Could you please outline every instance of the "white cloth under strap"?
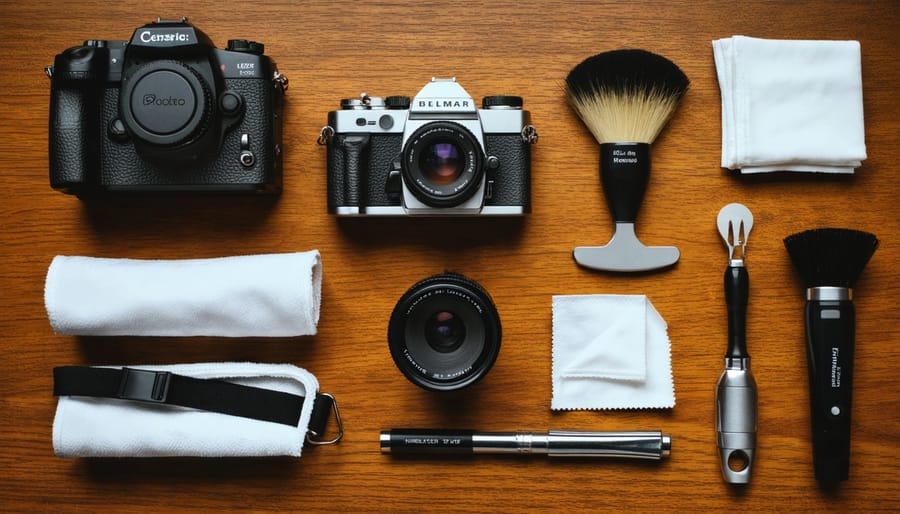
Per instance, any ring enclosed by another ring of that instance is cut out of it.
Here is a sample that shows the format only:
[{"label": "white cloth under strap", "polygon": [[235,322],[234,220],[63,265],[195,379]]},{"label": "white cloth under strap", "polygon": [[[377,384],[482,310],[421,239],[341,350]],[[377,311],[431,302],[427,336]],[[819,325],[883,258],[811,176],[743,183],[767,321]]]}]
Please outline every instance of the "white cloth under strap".
[{"label": "white cloth under strap", "polygon": [[138,369],[169,372],[192,377],[221,379],[240,384],[305,396],[298,426],[293,426],[168,405],[148,404],[132,401],[104,398],[65,396],[59,398],[53,426],[53,444],[56,455],[63,457],[160,457],[183,456],[210,457],[247,456],[300,456],[318,388],[317,379],[306,370],[286,364],[230,363],[204,363],[161,366],[157,365],[142,365],[128,366]]}]

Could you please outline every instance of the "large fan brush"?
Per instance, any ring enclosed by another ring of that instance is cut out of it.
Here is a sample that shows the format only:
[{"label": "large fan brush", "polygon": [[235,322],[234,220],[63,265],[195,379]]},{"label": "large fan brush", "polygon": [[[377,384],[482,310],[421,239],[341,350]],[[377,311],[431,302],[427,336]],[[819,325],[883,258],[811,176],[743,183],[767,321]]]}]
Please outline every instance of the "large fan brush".
[{"label": "large fan brush", "polygon": [[690,82],[677,65],[662,56],[642,50],[629,49],[606,52],[588,58],[571,70],[566,80],[566,90],[570,103],[600,145],[600,167],[603,189],[616,225],[615,232],[609,243],[601,247],[577,247],[573,256],[580,265],[594,269],[617,271],[645,271],[669,266],[677,262],[680,254],[676,247],[647,247],[638,240],[633,227],[649,179],[650,165],[650,145],[657,137],[673,113]]}]

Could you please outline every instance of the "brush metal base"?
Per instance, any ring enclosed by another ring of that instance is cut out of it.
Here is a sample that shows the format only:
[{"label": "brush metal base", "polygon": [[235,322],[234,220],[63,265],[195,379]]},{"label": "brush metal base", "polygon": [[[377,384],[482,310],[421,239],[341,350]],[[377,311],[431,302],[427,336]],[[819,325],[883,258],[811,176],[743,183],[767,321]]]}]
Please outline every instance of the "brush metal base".
[{"label": "brush metal base", "polygon": [[643,244],[637,237],[634,230],[634,224],[630,222],[616,222],[615,234],[606,246],[584,247],[576,247],[573,253],[574,260],[581,266],[596,270],[626,272],[636,272],[649,271],[667,267],[676,263],[680,257],[680,252],[677,247],[667,246],[649,247]]}]

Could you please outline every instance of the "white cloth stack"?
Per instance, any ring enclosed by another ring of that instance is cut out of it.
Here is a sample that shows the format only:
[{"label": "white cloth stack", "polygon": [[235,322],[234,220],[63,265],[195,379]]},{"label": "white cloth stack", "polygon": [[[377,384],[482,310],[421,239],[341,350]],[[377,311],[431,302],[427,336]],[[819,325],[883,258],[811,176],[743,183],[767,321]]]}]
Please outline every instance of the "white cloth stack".
[{"label": "white cloth stack", "polygon": [[867,156],[865,148],[860,45],[857,41],[773,40],[735,36],[712,41],[722,103],[722,168],[740,169],[742,173],[759,173],[777,171],[852,173]]},{"label": "white cloth stack", "polygon": [[56,333],[69,335],[204,336],[245,337],[256,336],[287,337],[315,334],[319,317],[321,294],[321,261],[317,250],[299,253],[271,254],[188,260],[145,260],[58,256],[54,258],[48,270],[45,287],[45,305],[51,325]]},{"label": "white cloth stack", "polygon": [[675,398],[667,324],[644,295],[571,295],[553,297],[552,401],[551,409],[558,410],[668,408],[675,407]]},{"label": "white cloth stack", "polygon": [[286,364],[228,363],[206,363],[162,366],[133,366],[139,369],[168,372],[198,378],[221,379],[240,384],[305,396],[298,426],[293,426],[168,405],[155,405],[114,399],[68,396],[59,397],[53,428],[53,444],[56,455],[62,457],[161,457],[184,456],[205,457],[300,456],[318,387],[317,379],[306,370]]}]

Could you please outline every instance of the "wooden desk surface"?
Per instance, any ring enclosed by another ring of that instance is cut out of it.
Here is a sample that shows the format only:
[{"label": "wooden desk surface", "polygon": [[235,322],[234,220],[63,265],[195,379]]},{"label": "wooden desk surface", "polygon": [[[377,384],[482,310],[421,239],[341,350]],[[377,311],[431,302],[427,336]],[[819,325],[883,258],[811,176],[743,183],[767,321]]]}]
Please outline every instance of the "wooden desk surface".
[{"label": "wooden desk surface", "polygon": [[[895,2],[516,2],[454,3],[352,2],[118,2],[2,2],[0,6],[4,72],[0,74],[2,201],[0,205],[0,331],[3,341],[0,387],[0,509],[51,511],[70,510],[254,509],[331,511],[718,510],[900,509],[900,445],[898,289],[900,120],[898,110],[900,5]],[[47,125],[50,85],[42,70],[57,53],[86,39],[126,39],[136,27],[157,17],[185,14],[221,47],[230,37],[260,40],[291,81],[286,107],[284,192],[278,199],[205,197],[114,199],[89,206],[48,186]],[[60,365],[239,361],[288,362],[309,369],[340,402],[347,434],[338,447],[307,449],[302,459],[226,459],[96,460],[55,458],[50,440],[56,399],[51,395],[51,369]],[[337,220],[326,213],[325,151],[314,140],[342,96],[413,94],[434,76],[455,76],[475,98],[499,92],[523,96],[542,138],[533,151],[533,212],[524,220]],[[47,266],[56,254],[143,258],[190,258],[314,249],[320,249],[324,263],[323,306],[318,336],[292,339],[78,338],[54,335],[47,321],[41,296]],[[868,159],[853,177],[793,176],[737,177],[720,168],[720,98],[710,40],[737,34],[768,38],[853,39],[861,41]],[[635,277],[590,272],[576,266],[570,255],[574,246],[607,242],[612,226],[598,185],[596,144],[565,102],[561,83],[571,67],[588,55],[623,47],[644,48],[665,55],[681,66],[693,85],[654,148],[653,174],[637,227],[644,243],[680,246],[682,260],[671,270]],[[803,318],[804,295],[781,241],[787,234],[820,226],[849,226],[877,233],[882,243],[856,287],[857,339],[851,480],[832,493],[818,489],[812,473]],[[678,405],[669,411],[550,412],[551,296],[590,293],[646,294],[668,323]],[[405,380],[391,361],[386,342],[386,323],[396,300],[413,282],[449,268],[479,280],[493,296],[503,320],[504,341],[498,363],[482,383],[457,395],[426,394]],[[747,260],[752,281],[747,338],[760,395],[758,456],[751,486],[737,490],[722,483],[715,442],[713,400],[727,335],[722,285],[725,251],[714,226],[718,209],[733,200],[748,204],[756,218]],[[549,460],[540,457],[397,461],[378,453],[378,431],[415,425],[493,430],[566,428],[584,430],[661,429],[674,437],[671,460],[660,463]]]}]

